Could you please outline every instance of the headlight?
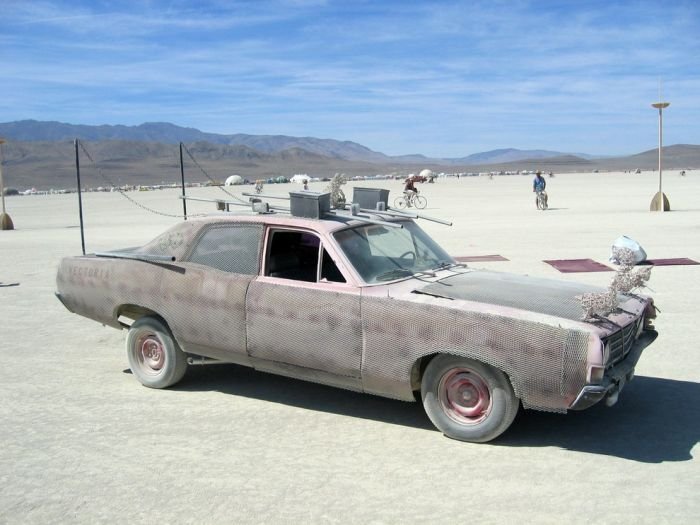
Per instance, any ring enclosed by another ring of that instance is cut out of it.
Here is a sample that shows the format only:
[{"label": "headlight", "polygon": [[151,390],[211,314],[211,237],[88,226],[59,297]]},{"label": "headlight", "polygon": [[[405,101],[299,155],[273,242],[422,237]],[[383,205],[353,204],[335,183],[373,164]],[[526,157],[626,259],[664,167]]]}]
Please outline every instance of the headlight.
[{"label": "headlight", "polygon": [[604,367],[594,365],[589,368],[588,383],[593,384],[597,384],[601,383],[604,377],[605,371],[605,367]]}]

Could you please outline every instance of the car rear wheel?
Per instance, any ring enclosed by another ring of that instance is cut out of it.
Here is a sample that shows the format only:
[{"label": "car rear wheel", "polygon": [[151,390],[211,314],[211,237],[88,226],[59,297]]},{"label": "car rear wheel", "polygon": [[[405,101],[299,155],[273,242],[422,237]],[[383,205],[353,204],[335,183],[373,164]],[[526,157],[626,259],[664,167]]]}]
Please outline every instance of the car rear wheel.
[{"label": "car rear wheel", "polygon": [[186,355],[181,349],[165,324],[153,317],[143,317],[135,322],[131,327],[127,335],[126,346],[130,368],[134,376],[145,386],[158,389],[172,386],[181,380],[187,369]]},{"label": "car rear wheel", "polygon": [[421,396],[426,413],[436,427],[449,437],[463,441],[478,442],[486,442],[492,440],[504,432],[511,424],[519,408],[519,400],[515,395],[508,379],[502,372],[477,361],[452,355],[439,355],[430,361],[423,375],[421,386]]}]

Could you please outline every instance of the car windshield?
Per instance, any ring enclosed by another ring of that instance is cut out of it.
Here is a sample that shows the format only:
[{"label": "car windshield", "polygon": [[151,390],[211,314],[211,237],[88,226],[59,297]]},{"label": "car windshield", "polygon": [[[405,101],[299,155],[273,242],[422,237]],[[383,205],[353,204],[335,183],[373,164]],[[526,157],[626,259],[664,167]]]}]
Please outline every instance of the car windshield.
[{"label": "car windshield", "polygon": [[412,221],[404,221],[401,229],[374,224],[362,225],[354,228],[338,231],[334,235],[340,247],[365,282],[370,283],[378,283],[410,277],[414,274],[442,268],[455,264],[455,260],[446,253],[431,237]]}]

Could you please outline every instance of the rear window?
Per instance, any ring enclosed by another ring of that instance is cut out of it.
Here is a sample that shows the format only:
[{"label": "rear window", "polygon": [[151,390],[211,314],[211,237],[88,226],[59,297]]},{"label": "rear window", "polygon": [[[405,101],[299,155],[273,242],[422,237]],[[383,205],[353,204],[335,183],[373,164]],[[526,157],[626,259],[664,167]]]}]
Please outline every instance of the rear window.
[{"label": "rear window", "polygon": [[257,275],[260,267],[260,250],[263,229],[262,225],[252,224],[245,224],[241,225],[223,225],[210,227],[203,233],[197,242],[189,258],[190,262],[201,264],[226,272],[250,275]]}]

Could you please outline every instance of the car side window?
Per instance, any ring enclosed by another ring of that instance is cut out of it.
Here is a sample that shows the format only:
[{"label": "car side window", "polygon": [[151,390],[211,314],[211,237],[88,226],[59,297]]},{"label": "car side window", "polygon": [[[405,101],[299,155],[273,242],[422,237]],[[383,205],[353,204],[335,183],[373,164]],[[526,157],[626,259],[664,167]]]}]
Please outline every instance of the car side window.
[{"label": "car side window", "polygon": [[346,282],[330,256],[321,246],[320,239],[315,234],[303,231],[281,230],[274,230],[270,232],[266,275],[287,279],[310,282],[318,282],[320,270],[320,279],[332,282]]},{"label": "car side window", "polygon": [[219,225],[211,227],[200,237],[190,255],[189,261],[227,272],[250,275],[257,275],[259,271],[260,248],[262,239],[263,227],[258,224],[240,224],[236,225]]},{"label": "car side window", "polygon": [[330,282],[336,282],[345,283],[346,280],[331,257],[325,249],[323,249],[321,273],[321,279]]}]

